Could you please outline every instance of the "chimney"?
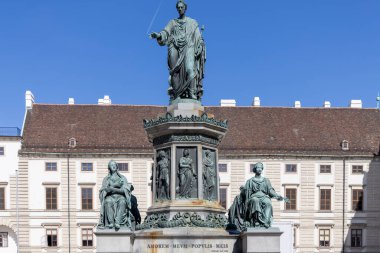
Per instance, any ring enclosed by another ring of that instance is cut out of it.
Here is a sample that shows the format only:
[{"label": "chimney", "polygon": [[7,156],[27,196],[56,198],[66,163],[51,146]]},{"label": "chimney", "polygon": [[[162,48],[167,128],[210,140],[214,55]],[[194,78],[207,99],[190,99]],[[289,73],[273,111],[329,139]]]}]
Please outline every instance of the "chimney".
[{"label": "chimney", "polygon": [[353,108],[362,108],[362,101],[360,100],[351,100],[350,103],[350,107]]},{"label": "chimney", "polygon": [[236,105],[236,100],[234,99],[221,99],[220,102],[220,106],[223,107],[235,107]]},{"label": "chimney", "polygon": [[34,102],[35,104],[34,96],[31,91],[26,91],[25,96],[25,102],[26,110],[32,109]]},{"label": "chimney", "polygon": [[106,105],[111,105],[112,103],[112,102],[109,96],[107,95],[105,95],[103,100],[103,104]]},{"label": "chimney", "polygon": [[74,98],[69,98],[68,103],[70,105],[74,105],[75,103],[75,102]]},{"label": "chimney", "polygon": [[301,108],[301,102],[299,101],[295,101],[294,106],[296,108]]},{"label": "chimney", "polygon": [[330,108],[331,106],[331,105],[330,101],[324,101],[324,103],[323,107],[326,108]]},{"label": "chimney", "polygon": [[252,106],[253,105],[255,107],[260,107],[260,98],[258,97],[254,97],[253,102]]}]

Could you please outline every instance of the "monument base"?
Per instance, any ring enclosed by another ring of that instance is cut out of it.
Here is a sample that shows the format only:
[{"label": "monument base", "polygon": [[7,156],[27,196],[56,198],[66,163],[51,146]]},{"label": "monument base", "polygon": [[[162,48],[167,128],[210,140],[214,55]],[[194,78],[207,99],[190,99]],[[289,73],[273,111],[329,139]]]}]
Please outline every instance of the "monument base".
[{"label": "monument base", "polygon": [[175,117],[179,116],[186,117],[196,116],[199,117],[204,113],[204,108],[200,103],[199,101],[188,99],[183,99],[175,103],[174,103],[169,106],[168,105],[167,111]]},{"label": "monument base", "polygon": [[279,228],[272,227],[267,229],[265,228],[248,228],[245,232],[241,234],[242,242],[242,253],[280,253],[281,251],[280,239],[282,233]]},{"label": "monument base", "polygon": [[132,243],[131,239],[133,238],[133,232],[128,229],[121,229],[117,231],[110,229],[106,229],[102,230],[96,230],[95,234],[97,239],[97,253],[133,253]]},{"label": "monument base", "polygon": [[180,227],[178,228],[152,229],[139,231],[135,231],[133,250],[134,253],[149,253],[153,252],[158,253],[178,252],[185,253],[237,253],[241,252],[241,243],[238,235],[231,235],[223,229],[211,228],[187,227]]}]

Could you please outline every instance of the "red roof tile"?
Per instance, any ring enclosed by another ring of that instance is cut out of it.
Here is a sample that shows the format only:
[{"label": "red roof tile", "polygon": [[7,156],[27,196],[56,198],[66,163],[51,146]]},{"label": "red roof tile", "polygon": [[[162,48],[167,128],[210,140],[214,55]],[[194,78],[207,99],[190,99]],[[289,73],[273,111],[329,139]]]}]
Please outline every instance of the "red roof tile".
[{"label": "red roof tile", "polygon": [[[206,113],[215,114],[215,118],[221,120],[228,119],[229,130],[220,146],[220,152],[225,155],[244,154],[291,154],[336,155],[341,154],[370,155],[379,151],[380,131],[380,111],[375,109],[331,108],[296,108],[262,107],[205,107]],[[152,146],[149,142],[143,126],[143,119],[150,119],[165,114],[166,108],[162,106],[102,105],[59,105],[35,104],[32,110],[28,112],[24,126],[22,152],[68,152],[68,139],[74,137],[77,141],[77,146],[69,152],[123,153],[152,153]],[[342,152],[340,145],[343,140],[349,141],[350,151]]]}]

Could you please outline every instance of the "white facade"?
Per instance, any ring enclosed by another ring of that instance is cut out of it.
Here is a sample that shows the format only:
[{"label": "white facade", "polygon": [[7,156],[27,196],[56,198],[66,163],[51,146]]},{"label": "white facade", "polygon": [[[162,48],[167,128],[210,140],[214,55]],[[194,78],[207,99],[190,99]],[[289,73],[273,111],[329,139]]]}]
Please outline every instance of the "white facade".
[{"label": "white facade", "polygon": [[0,253],[8,253],[17,251],[17,239],[16,232],[17,234],[16,216],[15,209],[12,208],[11,203],[11,199],[16,195],[11,193],[11,184],[14,184],[16,181],[16,171],[18,168],[18,152],[21,146],[21,138],[17,136],[0,136],[0,183],[0,189],[4,194],[4,200],[1,200],[0,217]]},{"label": "white facade", "polygon": [[[284,157],[280,158],[228,159],[222,157],[219,162],[227,164],[227,172],[220,173],[220,180],[221,188],[227,188],[227,206],[229,206],[239,191],[239,186],[244,184],[253,174],[250,170],[250,165],[262,160],[265,166],[264,175],[270,179],[275,190],[285,196],[285,188],[295,188],[297,193],[297,204],[296,210],[286,210],[284,203],[273,200],[275,223],[293,223],[294,241],[294,252],[340,252],[344,241],[346,248],[346,252],[377,252],[380,246],[378,234],[380,225],[379,201],[375,189],[380,187],[379,181],[367,181],[369,175],[379,179],[379,174],[370,170],[379,170],[380,163],[372,159],[356,159],[345,161],[346,176],[343,180],[343,160],[336,158],[294,158]],[[20,222],[28,225],[21,229],[23,234],[28,235],[28,239],[22,237],[21,247],[24,252],[39,252],[47,248],[47,229],[57,229],[57,236],[58,246],[53,248],[58,252],[68,252],[68,205],[70,205],[70,220],[71,252],[94,252],[96,247],[94,238],[92,247],[82,247],[82,229],[88,228],[93,229],[98,221],[99,206],[98,195],[102,179],[107,175],[107,164],[112,158],[118,162],[129,163],[129,172],[122,172],[135,187],[133,194],[137,197],[140,211],[144,219],[147,208],[151,205],[151,198],[150,177],[152,162],[151,157],[122,157],[117,155],[104,157],[71,157],[67,164],[67,158],[49,157],[40,154],[39,157],[20,157],[20,173],[28,171],[28,216],[23,218]],[[352,189],[364,189],[364,198],[363,211],[358,212],[352,211]],[[45,191],[47,187],[57,188],[57,210],[46,210]],[[92,201],[94,207],[90,210],[82,210],[81,195],[81,188],[93,188]],[[355,248],[350,247],[350,231],[354,228],[361,228],[363,233],[363,247]],[[331,189],[331,209],[326,211],[320,209],[320,189]],[[329,231],[329,247],[319,247],[319,232],[322,228]],[[57,171],[45,171],[46,162],[57,162]],[[352,174],[352,165],[363,165],[364,171],[360,174]],[[93,163],[93,171],[81,171],[81,163]],[[345,192],[345,221],[343,226],[343,181],[346,181]],[[331,165],[331,173],[320,173],[320,167],[322,165]],[[295,164],[297,168],[296,172],[286,172],[286,164]],[[67,178],[69,169],[70,175],[69,185]],[[70,191],[70,202],[68,202],[68,195]]]}]

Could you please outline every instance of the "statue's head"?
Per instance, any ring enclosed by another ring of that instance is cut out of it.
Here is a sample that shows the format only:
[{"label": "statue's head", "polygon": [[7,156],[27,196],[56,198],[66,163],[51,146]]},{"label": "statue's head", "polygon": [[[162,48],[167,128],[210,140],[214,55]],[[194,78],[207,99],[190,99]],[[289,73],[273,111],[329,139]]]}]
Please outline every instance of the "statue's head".
[{"label": "statue's head", "polygon": [[264,167],[262,163],[260,162],[258,163],[257,163],[254,165],[253,172],[257,174],[261,174],[264,169]]},{"label": "statue's head", "polygon": [[111,160],[108,164],[108,169],[110,173],[114,173],[114,172],[118,171],[118,164],[113,160]]},{"label": "statue's head", "polygon": [[183,154],[185,157],[188,156],[189,156],[189,150],[188,149],[184,149]]},{"label": "statue's head", "polygon": [[209,157],[210,157],[211,153],[210,150],[206,150],[205,153],[206,156]]},{"label": "statue's head", "polygon": [[159,158],[163,159],[162,158],[166,157],[166,155],[165,151],[161,150],[161,152],[160,150],[158,154]]},{"label": "statue's head", "polygon": [[180,16],[185,14],[185,13],[187,9],[187,5],[183,0],[179,0],[178,2],[177,0],[176,8]]}]

